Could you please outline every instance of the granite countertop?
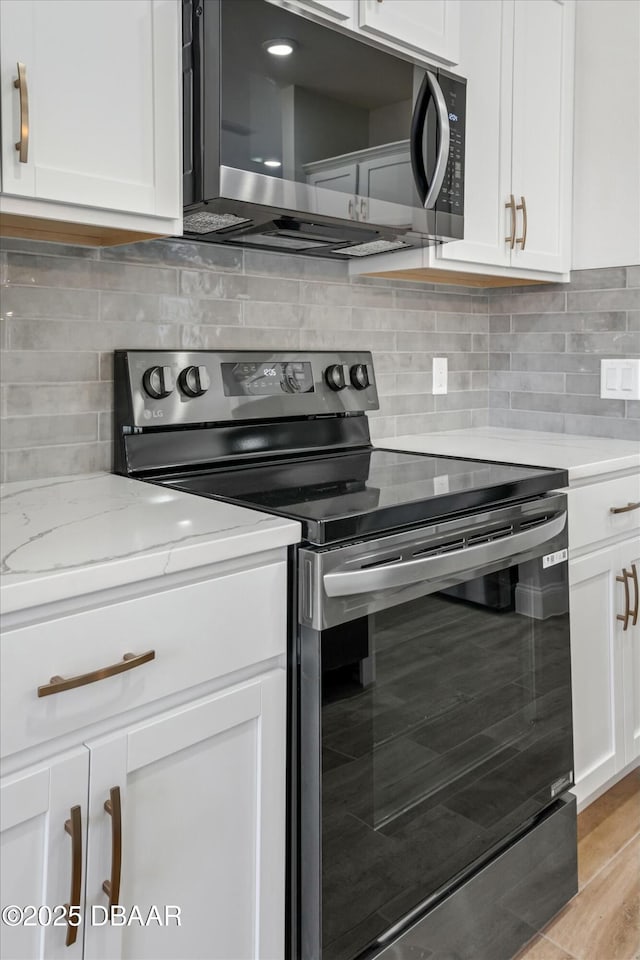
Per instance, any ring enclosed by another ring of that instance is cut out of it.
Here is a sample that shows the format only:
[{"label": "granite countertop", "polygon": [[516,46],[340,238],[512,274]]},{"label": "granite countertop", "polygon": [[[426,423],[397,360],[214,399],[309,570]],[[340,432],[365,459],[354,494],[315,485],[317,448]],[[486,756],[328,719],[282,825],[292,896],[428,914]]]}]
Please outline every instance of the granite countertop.
[{"label": "granite countertop", "polygon": [[4,615],[44,604],[285,546],[300,541],[300,526],[298,522],[107,473],[87,476],[16,482],[2,485],[0,598]]},{"label": "granite countertop", "polygon": [[607,474],[640,469],[640,444],[622,440],[500,428],[483,427],[416,435],[408,435],[377,440],[376,446],[448,456],[509,462],[517,464],[565,469],[568,473],[570,485],[594,479],[604,479]]}]

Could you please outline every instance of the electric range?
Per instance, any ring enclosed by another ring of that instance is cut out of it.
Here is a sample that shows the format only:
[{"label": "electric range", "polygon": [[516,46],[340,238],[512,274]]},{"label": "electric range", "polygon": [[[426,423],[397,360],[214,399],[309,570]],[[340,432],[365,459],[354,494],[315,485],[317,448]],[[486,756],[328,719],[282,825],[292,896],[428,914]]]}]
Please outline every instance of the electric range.
[{"label": "electric range", "polygon": [[351,960],[455,956],[472,960],[507,960],[572,896],[576,888],[575,801],[567,789],[573,784],[566,515],[565,471],[385,450],[371,445],[367,414],[379,406],[372,356],[363,352],[117,351],[115,357],[115,471],[126,476],[300,520],[304,541],[290,552],[291,575],[289,659],[289,955],[292,960]]}]

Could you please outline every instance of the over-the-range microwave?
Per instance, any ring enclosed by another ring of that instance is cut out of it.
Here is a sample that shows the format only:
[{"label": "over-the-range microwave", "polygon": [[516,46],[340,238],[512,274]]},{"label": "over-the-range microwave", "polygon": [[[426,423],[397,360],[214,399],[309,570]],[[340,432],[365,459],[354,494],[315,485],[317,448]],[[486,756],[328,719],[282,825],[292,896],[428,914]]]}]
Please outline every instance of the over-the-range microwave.
[{"label": "over-the-range microwave", "polygon": [[184,170],[184,236],[207,241],[341,259],[463,238],[466,80],[438,68],[428,68],[263,0],[183,0]]}]

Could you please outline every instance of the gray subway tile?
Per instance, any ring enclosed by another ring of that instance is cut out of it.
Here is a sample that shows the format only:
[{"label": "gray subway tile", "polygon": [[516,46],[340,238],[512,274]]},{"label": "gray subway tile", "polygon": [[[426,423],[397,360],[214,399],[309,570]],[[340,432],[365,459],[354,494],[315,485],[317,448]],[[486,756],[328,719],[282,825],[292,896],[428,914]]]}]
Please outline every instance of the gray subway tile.
[{"label": "gray subway tile", "polygon": [[506,333],[511,333],[511,319],[510,315],[495,315],[491,314],[489,317],[489,330],[491,334]]},{"label": "gray subway tile", "polygon": [[262,275],[288,278],[318,280],[326,280],[332,282],[349,282],[348,267],[346,262],[326,260],[253,250],[246,250],[244,256],[244,269],[246,274]]},{"label": "gray subway tile", "polygon": [[91,323],[76,321],[51,320],[45,323],[37,320],[12,320],[9,327],[9,348],[15,350],[33,349],[55,351],[76,349],[80,351],[107,351],[117,349],[180,349],[180,327],[176,324],[162,324],[127,322]]},{"label": "gray subway tile", "polygon": [[442,313],[440,312],[435,314],[436,320],[436,329],[445,332],[486,333],[489,331],[489,319],[488,315],[468,313]]},{"label": "gray subway tile", "polygon": [[511,392],[511,409],[518,409],[594,416],[619,417],[624,417],[624,401],[569,394],[547,394],[528,392]]},{"label": "gray subway tile", "polygon": [[483,334],[474,333],[472,336],[472,350],[479,352],[488,351],[490,342],[488,333],[481,333]]},{"label": "gray subway tile", "polygon": [[56,444],[96,442],[98,438],[98,421],[96,413],[74,413],[69,415],[7,417],[2,423],[3,445],[6,450],[12,450]]},{"label": "gray subway tile", "polygon": [[160,297],[156,295],[105,291],[100,294],[100,319],[106,321],[131,321],[156,323],[160,318]]},{"label": "gray subway tile", "polygon": [[605,311],[601,312],[585,313],[583,316],[583,328],[584,332],[609,332],[624,331],[626,328],[626,313],[623,311]]},{"label": "gray subway tile", "polygon": [[627,266],[626,271],[627,276],[626,283],[627,287],[640,287],[640,265]]},{"label": "gray subway tile", "polygon": [[488,391],[478,390],[468,390],[470,391],[450,392],[445,395],[438,395],[435,397],[436,405],[436,410],[443,411],[466,410],[479,407],[482,408],[488,406]]},{"label": "gray subway tile", "polygon": [[115,290],[175,294],[177,285],[176,271],[172,268],[149,266],[141,266],[92,260],[60,257],[36,257],[19,253],[7,253],[7,283],[21,285],[30,284],[47,287]]},{"label": "gray subway tile", "polygon": [[444,352],[472,352],[472,334],[439,332],[431,333],[413,333],[399,332],[397,338],[397,350],[402,351],[431,352],[438,355]]},{"label": "gray subway tile", "polygon": [[599,396],[600,392],[600,378],[599,374],[566,374],[566,392],[574,394]]},{"label": "gray subway tile", "polygon": [[625,286],[625,267],[608,267],[576,271],[572,271],[570,282],[568,286],[568,291],[581,290],[595,290],[609,288],[620,288]]},{"label": "gray subway tile", "polygon": [[299,297],[301,303],[310,304],[348,306],[351,302],[351,286],[348,284],[333,284],[325,282],[319,282],[301,281],[299,287]]},{"label": "gray subway tile", "polygon": [[534,411],[518,410],[501,408],[490,410],[489,423],[492,426],[518,429],[560,433],[564,432],[564,423],[565,419],[563,414]]},{"label": "gray subway tile", "polygon": [[6,453],[5,481],[32,480],[60,476],[66,476],[107,471],[111,469],[112,451],[110,444],[98,442],[67,445],[59,445],[10,451]]},{"label": "gray subway tile", "polygon": [[208,269],[218,272],[242,272],[243,264],[243,250],[222,245],[172,238],[147,241],[101,249],[100,258],[104,260],[122,262],[202,269]]},{"label": "gray subway tile", "polygon": [[348,330],[352,325],[352,312],[350,307],[334,307],[315,305],[300,305],[300,320],[302,327],[320,332],[332,329]]},{"label": "gray subway tile", "polygon": [[506,391],[491,389],[489,396],[489,408],[503,408],[510,409],[510,393]]},{"label": "gray subway tile", "polygon": [[509,353],[505,353],[493,352],[492,343],[492,338],[490,338],[490,351],[488,355],[489,361],[489,370],[509,370],[511,365],[511,358]]},{"label": "gray subway tile", "polygon": [[510,366],[512,370],[519,370],[576,373],[594,373],[599,371],[600,363],[600,358],[596,355],[565,353],[554,353],[550,352],[540,353],[517,352],[512,354],[510,358]]},{"label": "gray subway tile", "polygon": [[518,293],[496,294],[490,298],[490,314],[527,314],[549,312],[554,313],[563,312],[565,308],[565,300],[566,294],[561,290],[527,290],[527,292]]},{"label": "gray subway tile", "polygon": [[488,427],[490,422],[490,412],[488,408],[483,409],[475,409],[471,411],[471,426],[475,428]]},{"label": "gray subway tile", "polygon": [[627,418],[640,420],[640,400],[635,401],[626,401],[626,416]]},{"label": "gray subway tile", "polygon": [[184,295],[194,297],[209,297],[223,299],[248,299],[262,301],[299,302],[299,284],[296,280],[268,277],[242,276],[230,273],[222,274],[192,270],[181,270],[180,275],[180,292]]},{"label": "gray subway tile", "polygon": [[[395,333],[384,331],[303,329],[300,334],[300,348],[304,350],[370,350],[375,352],[392,353],[395,349]],[[386,369],[380,372],[391,372]],[[378,368],[374,360],[374,368]]]},{"label": "gray subway tile", "polygon": [[609,353],[620,355],[640,354],[640,333],[626,332],[611,332],[597,333],[567,334],[567,353],[593,353],[604,357]]},{"label": "gray subway tile", "polygon": [[56,351],[56,353],[25,350],[27,351],[4,351],[0,357],[1,371],[0,378],[6,383],[31,383],[35,384],[64,381],[87,381],[99,379],[98,353],[90,352],[70,352]]},{"label": "gray subway tile", "polygon": [[632,311],[627,311],[627,329],[630,331],[640,331],[640,310],[636,310]]},{"label": "gray subway tile", "polygon": [[556,354],[563,352],[565,348],[565,334],[545,332],[537,334],[531,333],[491,334],[491,351],[511,353],[520,352],[550,352]]},{"label": "gray subway tile", "polygon": [[[292,304],[273,302],[262,302],[246,301],[241,304],[243,313],[243,325],[250,327],[271,327],[296,328],[302,325],[302,312],[305,308],[296,303]],[[235,301],[202,301],[202,303],[223,303],[231,305],[236,305]]]},{"label": "gray subway tile", "polygon": [[[489,389],[489,377],[490,375],[488,371],[477,371],[470,374],[471,381],[470,385],[472,389]],[[452,378],[457,374],[451,374]],[[464,388],[460,387],[460,389],[466,389],[466,387]]]},{"label": "gray subway tile", "polygon": [[160,300],[160,320],[184,324],[209,324],[234,325],[242,323],[244,302],[237,300],[202,299],[189,297],[177,298],[163,296]]},{"label": "gray subway tile", "polygon": [[110,382],[96,381],[94,382],[43,384],[36,390],[29,385],[19,384],[13,385],[7,396],[7,416],[47,416],[54,412],[59,415],[81,412],[95,412],[109,410],[112,405],[112,386]]},{"label": "gray subway tile", "polygon": [[400,435],[398,431],[396,418],[383,416],[370,420],[370,435],[373,440],[379,440],[388,437],[394,437]]},{"label": "gray subway tile", "polygon": [[640,442],[640,420],[616,419],[605,416],[590,416],[570,415],[565,417],[565,432],[573,434],[608,437],[614,439],[626,440]]},{"label": "gray subway tile", "polygon": [[465,429],[471,426],[471,420],[472,410],[468,409],[456,410],[448,410],[443,408],[432,414],[423,414],[398,418],[398,425],[399,435],[408,434],[418,434],[461,429]]},{"label": "gray subway tile", "polygon": [[565,389],[565,373],[517,371],[502,371],[492,370],[489,375],[489,379],[491,390],[530,392],[563,393]]},{"label": "gray subway tile", "polygon": [[240,350],[299,350],[300,331],[284,328],[230,327],[193,325],[181,328],[181,349],[223,350],[227,349]]},{"label": "gray subway tile", "polygon": [[353,306],[378,308],[383,307],[389,310],[395,306],[394,297],[394,289],[388,286],[373,286],[362,284],[356,284],[352,283],[349,288],[350,290],[350,301]]},{"label": "gray subway tile", "polygon": [[59,318],[97,321],[99,297],[98,291],[88,290],[74,290],[15,285],[6,287],[2,291],[1,311],[4,317],[35,319],[55,319]]},{"label": "gray subway tile", "polygon": [[353,307],[351,315],[352,319],[352,325],[354,329],[388,330],[395,330],[405,332],[427,332],[435,330],[435,313],[427,311],[414,311],[396,310],[360,307]]},{"label": "gray subway tile", "polygon": [[567,311],[597,311],[602,310],[607,311],[630,310],[640,308],[640,289],[618,289],[614,290],[606,290],[571,292],[567,293]]},{"label": "gray subway tile", "polygon": [[524,314],[513,316],[511,322],[511,330],[514,334],[550,332],[562,333],[575,331],[583,329],[583,314],[569,314],[563,313],[538,313]]}]

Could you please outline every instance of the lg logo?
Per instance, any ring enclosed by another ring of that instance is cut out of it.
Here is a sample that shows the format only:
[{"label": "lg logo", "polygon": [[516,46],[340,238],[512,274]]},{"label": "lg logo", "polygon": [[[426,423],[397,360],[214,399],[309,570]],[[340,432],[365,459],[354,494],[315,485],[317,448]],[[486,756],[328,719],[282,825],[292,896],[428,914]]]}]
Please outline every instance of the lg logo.
[{"label": "lg logo", "polygon": [[160,410],[150,411],[152,410],[145,409],[143,413],[144,419],[147,420],[161,418],[164,416],[164,411]]}]

